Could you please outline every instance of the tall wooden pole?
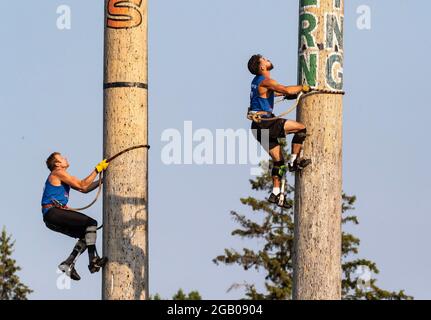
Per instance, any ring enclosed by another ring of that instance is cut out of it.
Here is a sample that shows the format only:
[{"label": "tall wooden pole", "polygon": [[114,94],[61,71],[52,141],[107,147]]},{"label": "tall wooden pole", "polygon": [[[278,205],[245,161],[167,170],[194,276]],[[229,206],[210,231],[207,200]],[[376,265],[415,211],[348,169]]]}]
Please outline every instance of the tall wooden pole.
[{"label": "tall wooden pole", "polygon": [[[105,33],[104,66],[104,153],[106,157],[111,156],[122,150],[135,145],[147,144],[147,109],[148,105],[147,84],[147,0],[105,0]],[[148,232],[147,149],[137,149],[123,155],[111,163],[105,177],[103,203],[104,209],[103,250],[109,261],[103,272],[102,295],[103,299],[128,300],[148,299]]]},{"label": "tall wooden pole", "polygon": [[[295,176],[295,242],[293,298],[302,300],[321,299],[341,299],[341,216],[342,194],[342,95],[319,94],[310,96],[304,99],[298,110],[297,119],[306,125],[309,135],[304,144],[304,157],[312,159],[313,164]],[[337,91],[343,89],[343,40],[344,0],[300,0],[299,39],[299,82],[314,87]]]}]

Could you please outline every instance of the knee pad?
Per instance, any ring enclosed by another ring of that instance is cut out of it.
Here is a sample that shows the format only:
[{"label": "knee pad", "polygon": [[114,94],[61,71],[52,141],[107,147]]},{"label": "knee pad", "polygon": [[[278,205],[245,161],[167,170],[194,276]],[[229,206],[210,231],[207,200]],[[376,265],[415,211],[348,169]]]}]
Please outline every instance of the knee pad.
[{"label": "knee pad", "polygon": [[305,128],[295,134],[292,140],[292,143],[295,144],[303,144],[307,136],[307,129]]},{"label": "knee pad", "polygon": [[279,176],[277,177],[282,178],[281,170],[280,170],[285,164],[285,162],[283,161],[276,161],[278,162],[273,162],[273,167],[271,173],[272,176]]},{"label": "knee pad", "polygon": [[97,234],[96,235],[97,230],[97,226],[90,226],[86,228],[85,239],[86,244],[87,246],[94,245],[96,244]]}]

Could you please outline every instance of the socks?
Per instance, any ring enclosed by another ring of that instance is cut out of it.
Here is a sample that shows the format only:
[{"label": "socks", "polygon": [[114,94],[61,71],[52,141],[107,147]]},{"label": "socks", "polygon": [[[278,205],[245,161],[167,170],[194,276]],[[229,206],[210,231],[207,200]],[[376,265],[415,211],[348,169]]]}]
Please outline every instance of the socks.
[{"label": "socks", "polygon": [[274,187],[272,192],[274,192],[272,193],[276,195],[280,194],[280,187],[276,187],[278,188]]},{"label": "socks", "polygon": [[79,240],[76,244],[74,248],[70,255],[67,259],[66,262],[70,264],[74,263],[78,256],[84,252],[86,248],[85,242],[83,240]]},{"label": "socks", "polygon": [[96,255],[96,249],[95,245],[90,245],[86,248],[88,249],[88,252],[90,263]]},{"label": "socks", "polygon": [[297,154],[292,154],[289,162],[292,166],[294,162],[297,158]]}]

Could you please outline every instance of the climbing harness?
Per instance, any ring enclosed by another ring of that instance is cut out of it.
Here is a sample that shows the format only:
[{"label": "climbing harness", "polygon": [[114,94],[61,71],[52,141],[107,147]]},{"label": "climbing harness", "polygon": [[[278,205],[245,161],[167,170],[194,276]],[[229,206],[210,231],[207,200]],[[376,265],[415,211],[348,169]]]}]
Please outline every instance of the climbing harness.
[{"label": "climbing harness", "polygon": [[[71,211],[81,211],[90,208],[97,201],[102,189],[102,182],[104,178],[103,170],[98,174],[99,176],[98,191],[93,201],[89,204],[81,208],[62,207],[62,209],[68,210]],[[106,162],[109,163],[125,153],[129,152],[133,150],[141,148],[145,148],[150,149],[150,145],[136,145],[123,150],[119,152],[113,156],[107,159]],[[103,226],[101,226],[97,229],[99,229]]]},{"label": "climbing harness", "polygon": [[[320,89],[312,88],[310,92],[306,93],[300,92],[297,96],[296,100],[292,106],[289,109],[274,117],[263,117],[261,116],[268,113],[264,111],[249,111],[246,118],[259,124],[262,121],[270,121],[282,118],[290,113],[295,109],[296,109],[299,104],[300,100],[311,95],[318,94],[339,94],[343,95],[346,93],[343,91],[336,91],[325,89]],[[285,98],[275,103],[277,103],[287,99]]]}]

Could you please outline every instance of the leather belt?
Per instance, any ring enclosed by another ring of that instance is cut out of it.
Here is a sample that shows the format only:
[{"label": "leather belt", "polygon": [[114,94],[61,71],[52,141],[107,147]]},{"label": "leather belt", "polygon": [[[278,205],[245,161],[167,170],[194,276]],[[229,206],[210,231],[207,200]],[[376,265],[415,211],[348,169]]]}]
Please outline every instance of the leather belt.
[{"label": "leather belt", "polygon": [[46,204],[41,206],[43,207],[41,208],[45,209],[52,208],[52,207],[63,208],[67,208],[67,206],[61,206],[53,204]]}]

